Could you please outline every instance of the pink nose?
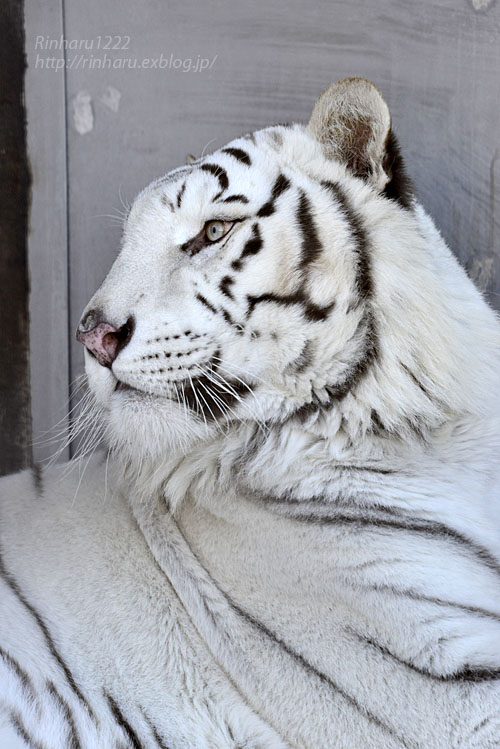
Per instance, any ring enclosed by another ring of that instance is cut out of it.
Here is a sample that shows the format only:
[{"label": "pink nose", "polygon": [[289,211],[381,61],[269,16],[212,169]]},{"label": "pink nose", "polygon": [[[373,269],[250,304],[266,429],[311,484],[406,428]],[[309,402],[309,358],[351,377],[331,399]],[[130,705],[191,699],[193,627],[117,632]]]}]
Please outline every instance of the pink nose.
[{"label": "pink nose", "polygon": [[128,342],[132,334],[132,327],[130,319],[122,328],[117,328],[106,322],[100,322],[89,329],[89,327],[95,321],[95,317],[90,312],[80,324],[76,334],[77,340],[83,344],[102,366],[110,367],[120,351]]}]

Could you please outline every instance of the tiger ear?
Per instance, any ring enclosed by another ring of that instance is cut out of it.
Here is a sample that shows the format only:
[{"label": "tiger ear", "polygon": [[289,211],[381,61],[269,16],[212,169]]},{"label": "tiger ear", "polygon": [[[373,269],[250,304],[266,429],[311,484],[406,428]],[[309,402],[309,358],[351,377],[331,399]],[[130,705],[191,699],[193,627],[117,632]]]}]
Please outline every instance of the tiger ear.
[{"label": "tiger ear", "polygon": [[384,169],[387,145],[391,135],[391,118],[388,106],[376,86],[364,78],[346,78],[332,84],[323,91],[315,105],[308,126],[309,132],[322,144],[325,155],[346,165],[354,175],[363,178],[382,192],[391,177]]}]

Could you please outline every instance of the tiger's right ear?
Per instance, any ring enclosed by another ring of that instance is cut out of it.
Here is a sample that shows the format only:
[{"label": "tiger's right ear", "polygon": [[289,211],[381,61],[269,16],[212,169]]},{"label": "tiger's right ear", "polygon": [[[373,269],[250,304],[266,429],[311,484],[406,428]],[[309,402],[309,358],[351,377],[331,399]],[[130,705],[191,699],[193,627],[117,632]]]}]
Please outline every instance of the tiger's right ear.
[{"label": "tiger's right ear", "polygon": [[384,169],[387,144],[391,133],[391,118],[388,106],[376,86],[364,78],[346,78],[332,84],[323,91],[315,105],[308,126],[308,132],[322,144],[325,155],[342,163],[355,175],[364,179],[382,192],[392,177]]}]

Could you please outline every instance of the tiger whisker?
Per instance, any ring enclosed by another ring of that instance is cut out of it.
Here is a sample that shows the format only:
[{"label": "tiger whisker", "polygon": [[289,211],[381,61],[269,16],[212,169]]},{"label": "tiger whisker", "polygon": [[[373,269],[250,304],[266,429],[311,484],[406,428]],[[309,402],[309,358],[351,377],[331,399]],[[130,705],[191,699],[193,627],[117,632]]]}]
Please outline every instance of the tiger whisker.
[{"label": "tiger whisker", "polygon": [[[77,419],[71,423],[67,433],[66,438],[51,457],[43,461],[48,468],[55,464],[64,451],[90,426],[97,428],[96,426],[99,422],[102,415],[102,409],[96,407],[94,402],[89,401]],[[92,429],[91,434],[93,433],[94,429]]]},{"label": "tiger whisker", "polygon": [[[81,398],[69,411],[65,411],[64,416],[56,422],[54,424],[50,429],[40,432],[39,436],[42,437],[45,435],[51,434],[56,428],[64,422],[68,421],[69,416],[80,407],[93,397],[90,391],[86,391]],[[69,427],[67,423],[66,426],[59,430],[48,439],[46,440],[33,440],[31,444],[36,445],[42,444],[48,441],[53,441],[58,436],[67,432]],[[86,375],[82,375],[82,382],[77,386],[77,390],[82,388],[85,383],[86,385]],[[71,397],[66,400],[65,406],[68,406],[72,398]]]},{"label": "tiger whisker", "polygon": [[[215,416],[210,406],[203,395],[200,389],[199,395],[203,400],[206,406],[212,417],[215,428],[223,434],[224,432],[221,425]],[[203,383],[199,382],[200,387],[203,387]],[[205,387],[205,391],[210,394],[207,388]]]},{"label": "tiger whisker", "polygon": [[[265,426],[260,420],[257,415],[239,395],[230,384],[215,371],[209,371],[201,369],[200,372],[203,376],[207,377],[213,384],[222,389],[233,397],[244,407],[249,411],[251,417],[263,431],[267,434],[269,430]],[[231,411],[233,413],[237,420],[242,421],[241,417],[231,408],[226,403],[226,405]]]},{"label": "tiger whisker", "polygon": [[[200,380],[199,384],[206,392],[208,396],[215,400],[218,404],[222,415],[226,421],[225,429],[224,434],[227,435],[229,427],[229,422],[227,419],[227,415],[230,410],[236,417],[235,413],[228,404],[223,401],[207,384]],[[220,423],[217,419],[216,422]]]},{"label": "tiger whisker", "polygon": [[[262,429],[268,434],[270,428],[266,426],[263,414],[260,418],[256,412],[251,410],[248,403],[240,397],[227,381],[220,373],[220,372],[212,370],[212,374],[219,379],[220,383],[224,383],[224,385],[231,388],[232,395],[249,410],[251,416]],[[261,404],[258,403],[257,397],[251,388],[245,382],[235,375],[229,372],[230,376],[235,377],[251,394],[256,402],[261,408]],[[223,365],[219,365],[220,368],[224,369]]]},{"label": "tiger whisker", "polygon": [[197,415],[199,414],[198,410],[198,406],[200,406],[201,412],[205,425],[206,432],[208,433],[209,431],[208,423],[207,422],[206,417],[203,410],[200,405],[199,401],[190,372],[188,370],[187,372],[193,394],[196,400],[197,406]]}]

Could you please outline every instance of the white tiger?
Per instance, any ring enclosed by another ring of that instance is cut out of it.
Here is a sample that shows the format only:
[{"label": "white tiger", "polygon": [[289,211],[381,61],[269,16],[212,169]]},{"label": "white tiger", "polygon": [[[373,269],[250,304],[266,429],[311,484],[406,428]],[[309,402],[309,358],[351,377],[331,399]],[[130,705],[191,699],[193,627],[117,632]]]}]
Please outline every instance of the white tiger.
[{"label": "white tiger", "polygon": [[138,196],[126,221],[121,253],[82,317],[77,337],[85,344],[88,382],[104,424],[111,456],[95,458],[81,479],[64,468],[22,473],[1,481],[0,697],[7,723],[1,749],[22,745],[33,749],[138,747],[180,749],[254,749],[292,747],[351,749],[410,747],[480,749],[500,746],[500,480],[499,321],[453,258],[429,217],[411,195],[391,129],[389,110],[375,86],[362,79],[348,79],[331,85],[318,100],[308,125],[276,126],[253,133],[154,182]]}]

